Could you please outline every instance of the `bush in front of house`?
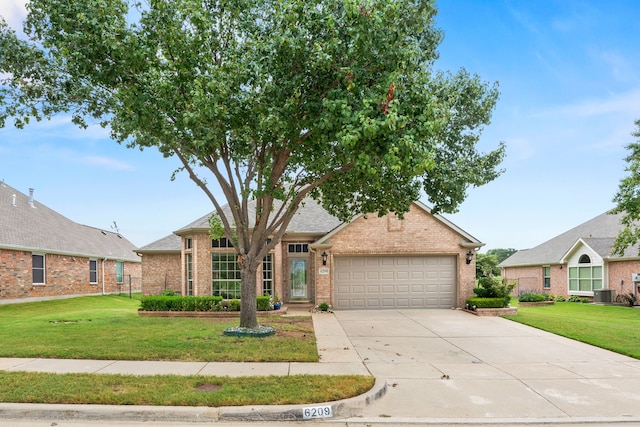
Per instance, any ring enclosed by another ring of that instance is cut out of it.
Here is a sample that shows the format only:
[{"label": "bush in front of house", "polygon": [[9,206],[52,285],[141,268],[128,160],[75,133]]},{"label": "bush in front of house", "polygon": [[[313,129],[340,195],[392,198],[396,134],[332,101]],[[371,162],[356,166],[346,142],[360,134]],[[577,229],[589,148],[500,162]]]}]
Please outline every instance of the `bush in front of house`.
[{"label": "bush in front of house", "polygon": [[220,311],[219,307],[222,302],[222,298],[217,296],[149,296],[141,298],[141,306],[140,310],[145,311]]},{"label": "bush in front of house", "polygon": [[[235,311],[240,311],[241,304],[239,299],[224,300],[219,296],[172,296],[162,295],[160,296],[148,296],[141,299],[140,311],[173,311],[196,312]],[[257,299],[257,307],[258,311],[270,311],[270,300],[269,296],[259,296]]]},{"label": "bush in front of house", "polygon": [[[483,299],[499,299],[503,302],[498,306],[493,305],[488,308],[499,308],[508,307],[510,300],[510,295],[515,286],[515,282],[510,282],[505,279],[493,276],[483,276],[478,279],[478,286],[473,290],[476,295],[476,298]],[[472,304],[480,308],[482,308],[476,304]],[[496,304],[494,301],[489,304]]]},{"label": "bush in front of house", "polygon": [[553,297],[548,293],[533,291],[522,291],[519,293],[518,300],[520,302],[536,302],[553,301]]},{"label": "bush in front of house", "polygon": [[474,310],[484,308],[502,308],[506,307],[503,297],[498,298],[492,297],[493,298],[481,297],[473,297],[466,300],[466,308],[470,310]]},{"label": "bush in front of house", "polygon": [[271,310],[271,303],[270,298],[272,298],[269,295],[265,296],[258,296],[257,299],[257,310],[260,311],[267,311]]}]

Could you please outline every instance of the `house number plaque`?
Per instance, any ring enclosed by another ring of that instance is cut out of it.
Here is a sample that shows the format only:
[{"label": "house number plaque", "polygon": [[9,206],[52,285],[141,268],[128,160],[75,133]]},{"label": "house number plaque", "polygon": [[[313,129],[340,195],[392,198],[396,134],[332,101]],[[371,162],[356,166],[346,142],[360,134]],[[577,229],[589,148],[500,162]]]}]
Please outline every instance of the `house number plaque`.
[{"label": "house number plaque", "polygon": [[303,408],[303,419],[325,418],[332,417],[332,409],[331,405],[326,405],[324,406],[319,406],[309,407]]}]

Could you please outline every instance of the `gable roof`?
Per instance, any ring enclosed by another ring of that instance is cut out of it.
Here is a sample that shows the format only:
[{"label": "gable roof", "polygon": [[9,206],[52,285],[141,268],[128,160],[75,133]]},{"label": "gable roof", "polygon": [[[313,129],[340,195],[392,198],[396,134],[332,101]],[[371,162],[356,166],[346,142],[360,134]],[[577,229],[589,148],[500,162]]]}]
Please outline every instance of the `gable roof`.
[{"label": "gable roof", "polygon": [[564,263],[565,255],[581,240],[595,251],[603,258],[625,259],[630,258],[638,258],[638,247],[627,248],[622,257],[612,255],[612,246],[618,233],[624,227],[621,223],[622,214],[613,214],[606,212],[563,233],[533,248],[519,251],[503,261],[499,266],[506,267],[560,264]]},{"label": "gable roof", "polygon": [[[356,216],[352,221],[343,223],[337,218],[331,215],[313,199],[307,198],[291,220],[286,234],[301,234],[314,235],[320,238],[314,244],[321,244],[325,242],[332,236],[361,215]],[[210,212],[171,234],[138,249],[139,253],[151,252],[157,253],[181,251],[181,236],[196,232],[207,232],[209,228],[209,219],[214,212]],[[457,233],[463,238],[461,245],[465,247],[476,248],[485,245],[477,239],[442,216],[432,214],[430,208],[417,200],[414,204]],[[255,201],[249,202],[250,226],[254,226],[255,210]],[[229,205],[224,205],[223,210],[229,219],[231,219]]]},{"label": "gable roof", "polygon": [[[433,214],[430,208],[420,201],[416,201],[412,203],[438,221],[458,234],[464,239],[461,243],[461,246],[471,248],[478,248],[485,245],[482,242],[454,224],[439,214]],[[315,244],[321,244],[325,243],[334,235],[347,226],[350,223],[342,223],[329,233],[319,239]],[[353,218],[351,222],[364,215],[363,213]]]},{"label": "gable roof", "polygon": [[[322,235],[327,233],[341,224],[340,220],[332,216],[313,199],[307,198],[300,206],[287,228],[287,234],[311,234]],[[184,235],[195,231],[200,232],[209,230],[209,219],[215,210],[199,218],[193,222],[173,232],[178,235]],[[255,207],[256,203],[253,199],[248,205],[250,227],[255,226]],[[222,206],[227,218],[232,221],[229,205]],[[274,209],[276,210],[282,205],[278,200],[274,204]]]},{"label": "gable roof", "polygon": [[182,245],[181,237],[175,234],[171,234],[160,239],[146,245],[136,250],[137,254],[138,253],[144,254],[145,252],[164,253],[173,253],[181,251],[181,243]]},{"label": "gable roof", "polygon": [[76,223],[33,199],[32,195],[28,196],[1,182],[0,187],[0,248],[5,249],[32,252],[53,253],[94,258],[139,262],[140,258],[133,252],[135,246],[120,234]]}]

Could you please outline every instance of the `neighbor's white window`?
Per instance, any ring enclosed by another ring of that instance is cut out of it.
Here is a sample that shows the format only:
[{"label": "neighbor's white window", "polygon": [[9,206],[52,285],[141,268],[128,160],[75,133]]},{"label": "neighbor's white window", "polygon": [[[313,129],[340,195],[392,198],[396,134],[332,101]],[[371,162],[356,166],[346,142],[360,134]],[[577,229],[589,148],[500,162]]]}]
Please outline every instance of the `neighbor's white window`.
[{"label": "neighbor's white window", "polygon": [[118,284],[122,284],[124,280],[124,262],[120,261],[116,261],[116,283]]},{"label": "neighbor's white window", "polygon": [[37,254],[32,254],[32,284],[45,284],[45,255]]},{"label": "neighbor's white window", "polygon": [[569,291],[576,292],[592,292],[595,290],[602,289],[603,285],[603,267],[600,265],[592,265],[590,257],[586,254],[579,257],[578,266],[569,267]]},{"label": "neighbor's white window", "polygon": [[98,264],[97,260],[89,260],[89,268],[90,284],[94,284],[98,283]]},{"label": "neighbor's white window", "polygon": [[550,266],[544,266],[543,269],[544,280],[543,284],[543,288],[546,289],[550,289],[551,285],[551,281]]}]

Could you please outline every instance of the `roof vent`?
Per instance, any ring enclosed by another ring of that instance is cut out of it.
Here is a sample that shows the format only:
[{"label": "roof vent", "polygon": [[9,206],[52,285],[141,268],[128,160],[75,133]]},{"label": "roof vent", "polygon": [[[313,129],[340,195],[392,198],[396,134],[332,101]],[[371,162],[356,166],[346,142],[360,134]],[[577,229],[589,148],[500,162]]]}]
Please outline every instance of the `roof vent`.
[{"label": "roof vent", "polygon": [[12,197],[12,206],[14,207],[18,206],[16,204],[16,194],[13,194]]},{"label": "roof vent", "polygon": [[32,208],[35,207],[34,204],[34,199],[33,194],[34,196],[34,190],[33,188],[29,188],[29,198],[28,202],[29,204]]}]

